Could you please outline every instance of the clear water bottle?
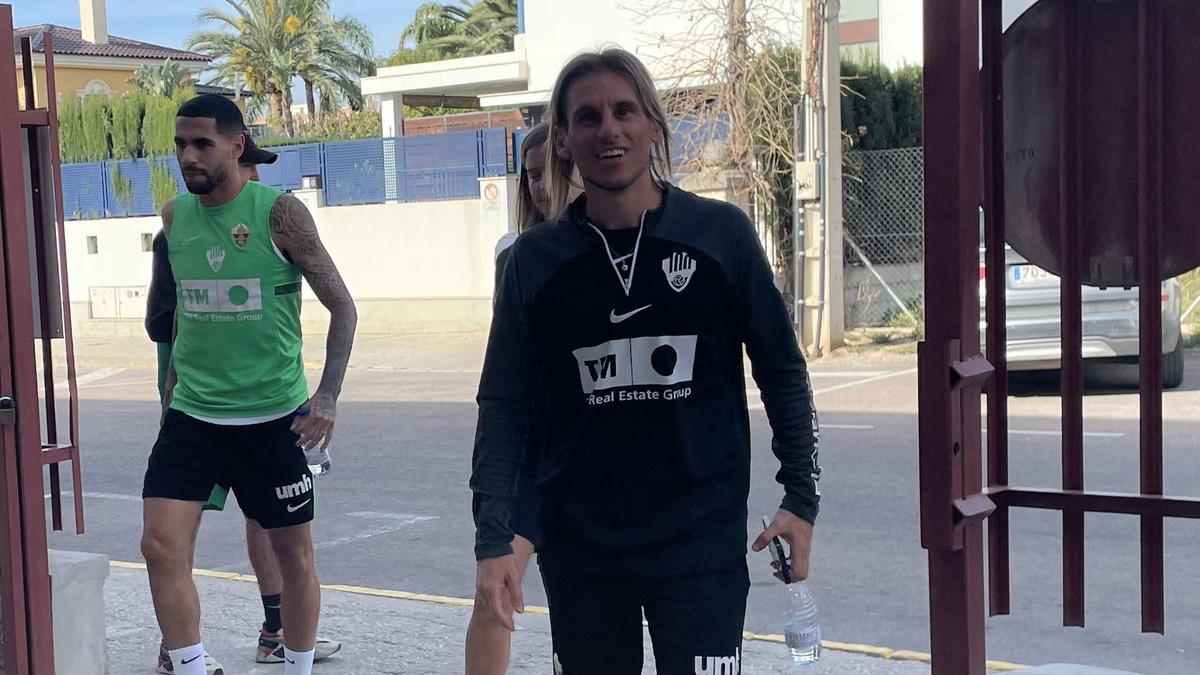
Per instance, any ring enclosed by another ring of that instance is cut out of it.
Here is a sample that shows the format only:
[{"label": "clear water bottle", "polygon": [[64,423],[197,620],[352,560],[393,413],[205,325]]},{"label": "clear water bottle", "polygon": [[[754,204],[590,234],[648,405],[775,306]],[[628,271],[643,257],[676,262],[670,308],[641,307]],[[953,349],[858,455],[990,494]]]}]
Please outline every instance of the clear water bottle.
[{"label": "clear water bottle", "polygon": [[808,584],[803,580],[785,586],[788,595],[784,620],[785,640],[791,656],[791,671],[796,671],[803,667],[819,662],[821,646],[821,635],[816,604]]},{"label": "clear water bottle", "polygon": [[[307,465],[310,472],[314,477],[328,473],[331,469],[331,458],[328,450],[318,445],[304,451]],[[305,405],[296,410],[296,416],[305,416],[309,414],[309,407]]]},{"label": "clear water bottle", "polygon": [[328,473],[331,469],[331,458],[328,449],[317,447],[305,452],[306,461],[311,474],[315,477]]}]

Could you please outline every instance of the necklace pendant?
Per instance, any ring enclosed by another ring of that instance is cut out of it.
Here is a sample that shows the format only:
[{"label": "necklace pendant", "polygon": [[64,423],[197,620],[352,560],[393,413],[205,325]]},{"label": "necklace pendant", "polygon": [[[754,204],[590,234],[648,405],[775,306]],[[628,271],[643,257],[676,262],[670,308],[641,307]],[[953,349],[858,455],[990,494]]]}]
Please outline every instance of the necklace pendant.
[{"label": "necklace pendant", "polygon": [[629,268],[628,264],[629,263],[626,262],[622,263],[622,271],[627,272],[628,272]]}]

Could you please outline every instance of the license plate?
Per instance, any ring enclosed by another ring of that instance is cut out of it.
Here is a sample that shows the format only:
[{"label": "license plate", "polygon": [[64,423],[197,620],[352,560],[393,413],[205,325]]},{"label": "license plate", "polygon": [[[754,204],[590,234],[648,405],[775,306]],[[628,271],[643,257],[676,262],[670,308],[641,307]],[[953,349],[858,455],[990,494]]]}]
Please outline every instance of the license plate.
[{"label": "license plate", "polygon": [[1059,281],[1058,277],[1041,268],[1031,264],[1023,264],[1010,266],[1008,276],[1010,288],[1022,288],[1056,286]]}]

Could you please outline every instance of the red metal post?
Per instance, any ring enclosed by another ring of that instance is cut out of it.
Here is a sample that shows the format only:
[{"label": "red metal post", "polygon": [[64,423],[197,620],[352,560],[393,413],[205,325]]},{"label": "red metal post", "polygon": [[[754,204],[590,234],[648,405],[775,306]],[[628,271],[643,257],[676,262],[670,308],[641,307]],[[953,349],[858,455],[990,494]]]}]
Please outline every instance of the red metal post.
[{"label": "red metal post", "polygon": [[[29,318],[34,315],[28,252],[30,245],[26,229],[25,188],[19,105],[15,96],[17,81],[14,59],[0,59],[0,238],[3,242],[5,307],[0,308],[1,329],[8,328],[8,349],[0,357],[10,365],[9,380],[0,383],[16,402],[17,425],[4,426],[4,462],[6,485],[10,490],[3,508],[9,513],[17,513],[18,527],[7,530],[9,562],[13,551],[21,551],[20,567],[5,565],[7,574],[18,575],[4,580],[22,588],[24,618],[12,612],[5,619],[25,623],[25,657],[5,664],[9,672],[48,673],[54,672],[48,559],[44,513],[40,428],[33,331]],[[0,4],[0,37],[7,39],[13,34],[11,6]]]},{"label": "red metal post", "polygon": [[[1065,33],[1061,42],[1060,58],[1066,69],[1066,104],[1062,109],[1064,135],[1060,150],[1059,210],[1060,214],[1059,249],[1062,262],[1060,319],[1061,326],[1062,488],[1067,491],[1084,489],[1083,427],[1082,297],[1080,247],[1079,243],[1082,182],[1080,163],[1080,114],[1084,104],[1081,94],[1081,59],[1078,3],[1067,3],[1065,11]],[[1069,626],[1084,626],[1084,513],[1065,509],[1063,513],[1063,622]]]},{"label": "red metal post", "polygon": [[[55,194],[55,225],[59,262],[59,287],[62,292],[62,317],[68,393],[69,439],[76,534],[84,534],[85,528],[81,472],[79,426],[79,402],[74,353],[73,328],[69,288],[69,274],[67,262],[64,205],[62,200],[61,157],[58,141],[57,104],[55,97],[47,97],[51,142],[50,146]],[[44,68],[47,91],[56,91],[53,35],[47,34],[43,39]]]},{"label": "red metal post", "polygon": [[[987,481],[989,487],[1008,485],[1008,405],[1006,299],[1006,276],[1004,190],[1004,137],[1002,35],[1002,0],[985,0],[982,4],[983,76],[982,108],[984,119],[984,211],[985,215],[987,356],[995,371],[987,391]],[[1006,615],[1010,612],[1009,533],[1007,508],[1000,507],[987,519],[989,615]]]},{"label": "red metal post", "polygon": [[[1137,170],[1138,222],[1140,410],[1140,492],[1149,495],[1161,495],[1163,491],[1162,436],[1162,311],[1160,273],[1160,225],[1162,217],[1162,140],[1161,117],[1163,109],[1162,64],[1162,11],[1160,0],[1142,0],[1138,5],[1138,165]],[[1140,521],[1141,537],[1141,581],[1142,631],[1160,633],[1164,632],[1164,593],[1163,522],[1161,518],[1143,516]]]},{"label": "red metal post", "polygon": [[952,363],[978,353],[978,207],[981,159],[978,54],[978,3],[953,0],[924,0],[924,67],[925,209],[927,338],[920,351],[921,506],[923,543],[929,551],[931,643],[934,675],[982,675],[985,671],[982,524],[976,520],[955,526],[953,502],[982,492],[981,436],[978,387],[949,388]]}]

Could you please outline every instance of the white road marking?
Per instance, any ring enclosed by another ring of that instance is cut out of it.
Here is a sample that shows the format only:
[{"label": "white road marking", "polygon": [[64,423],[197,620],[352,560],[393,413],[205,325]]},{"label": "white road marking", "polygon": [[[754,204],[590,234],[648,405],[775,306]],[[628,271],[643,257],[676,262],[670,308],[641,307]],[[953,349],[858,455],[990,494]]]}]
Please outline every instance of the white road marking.
[{"label": "white road marking", "polygon": [[[125,368],[101,368],[76,377],[76,384],[80,387],[103,380],[121,373],[125,371]],[[61,380],[54,383],[56,392],[66,392],[68,385],[67,380]],[[44,381],[39,371],[38,386],[39,384],[39,392],[44,390]]]},{"label": "white road marking", "polygon": [[[1008,435],[1042,436],[1053,437],[1062,435],[1061,430],[1040,430],[1018,429],[1008,429]],[[1127,434],[1120,432],[1084,432],[1083,437],[1104,438],[1123,438]],[[982,432],[987,433],[986,427]]]},{"label": "white road marking", "polygon": [[[813,395],[816,396],[880,381],[897,377],[913,374],[917,372],[917,368],[913,368],[897,371],[888,371],[881,374],[867,377],[857,380],[827,387],[819,388],[813,390]],[[750,405],[749,410],[761,410],[764,409],[763,403],[759,402]],[[755,391],[753,397],[757,397],[757,391]],[[748,391],[748,398],[752,397]]]},{"label": "white road marking", "polygon": [[875,429],[875,425],[853,424],[837,424],[821,423],[820,428],[822,431],[831,429],[836,430],[870,430]]},{"label": "white road marking", "polygon": [[361,531],[354,534],[330,540],[317,541],[314,545],[314,550],[323,550],[395,532],[409,525],[436,519],[437,516],[383,512],[363,511],[346,513],[347,516],[369,519],[390,520],[390,523]]},{"label": "white road marking", "polygon": [[890,373],[892,371],[865,371],[857,371],[853,370],[849,371],[830,371],[812,370],[808,372],[812,378],[845,378],[868,377],[873,377]]},{"label": "white road marking", "polygon": [[152,384],[157,384],[157,380],[139,380],[137,381],[132,381],[98,384],[82,385],[78,387],[81,389],[86,389],[109,388],[121,387],[140,386]]},{"label": "white road marking", "polygon": [[[131,495],[114,493],[85,491],[83,495],[85,499],[102,499],[141,502],[143,498],[139,495]],[[64,499],[72,498],[74,493],[70,490],[66,490],[61,493]],[[47,493],[43,498],[48,499],[52,496]]]}]

